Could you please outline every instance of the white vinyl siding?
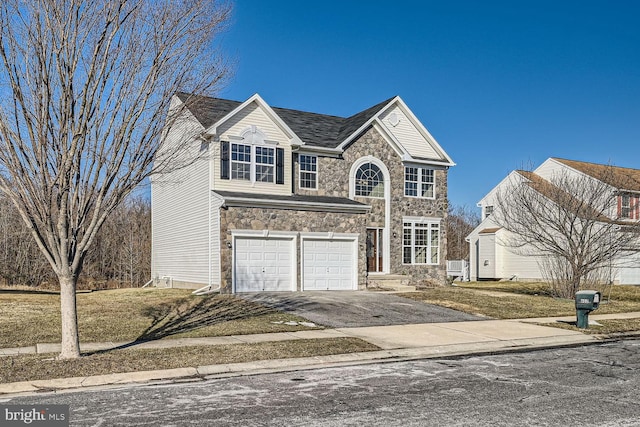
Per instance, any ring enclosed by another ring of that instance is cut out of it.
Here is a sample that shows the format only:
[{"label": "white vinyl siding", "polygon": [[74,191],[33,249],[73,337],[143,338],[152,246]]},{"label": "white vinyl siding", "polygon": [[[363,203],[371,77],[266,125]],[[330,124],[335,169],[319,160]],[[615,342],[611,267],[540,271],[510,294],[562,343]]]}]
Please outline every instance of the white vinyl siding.
[{"label": "white vinyl siding", "polygon": [[[220,179],[220,143],[213,143],[214,150],[211,161],[213,170],[213,189],[217,191],[231,191],[252,193],[262,193],[286,195],[291,194],[292,165],[292,155],[289,143],[290,139],[281,129],[264,111],[258,104],[253,102],[226,122],[218,130],[219,139],[223,141],[231,141],[232,144],[236,143],[242,144],[232,139],[242,136],[249,128],[255,127],[264,135],[264,139],[278,144],[274,147],[284,148],[284,184],[276,184],[275,181],[269,182],[260,182],[260,180]],[[265,179],[265,174],[259,176]],[[251,156],[256,156],[254,151]]]},{"label": "white vinyl siding", "polygon": [[485,279],[540,280],[542,276],[538,263],[539,258],[515,253],[512,248],[503,245],[508,238],[506,231],[501,229],[491,233],[480,232],[497,226],[488,219],[480,224],[469,236],[470,246],[470,280]]},{"label": "white vinyl siding", "polygon": [[497,273],[496,242],[496,238],[495,234],[480,234],[478,239],[478,279],[493,279],[499,277]]},{"label": "white vinyl siding", "polygon": [[[502,278],[514,280],[542,279],[542,275],[539,264],[540,259],[534,256],[522,255],[514,252],[515,249],[500,245],[500,237],[496,248],[497,264],[499,269],[497,278]],[[502,230],[497,234],[500,236],[506,233]]]},{"label": "white vinyl siding", "polygon": [[[380,118],[387,131],[396,138],[412,157],[444,160],[440,154],[435,150],[431,144],[416,127],[403,112],[402,109],[396,106],[384,112]],[[389,118],[394,116],[398,120],[397,123]],[[391,123],[396,123],[395,126]]]},{"label": "white vinyl siding", "polygon": [[[151,188],[152,241],[152,278],[172,277],[173,282],[177,281],[205,285],[209,284],[210,259],[209,212],[209,172],[206,154],[187,167],[166,174],[153,177]],[[182,143],[181,136],[191,134],[197,125],[193,122],[181,123],[172,129],[165,140],[167,146]],[[202,154],[200,141],[192,138],[188,143],[184,156],[194,158]]]}]

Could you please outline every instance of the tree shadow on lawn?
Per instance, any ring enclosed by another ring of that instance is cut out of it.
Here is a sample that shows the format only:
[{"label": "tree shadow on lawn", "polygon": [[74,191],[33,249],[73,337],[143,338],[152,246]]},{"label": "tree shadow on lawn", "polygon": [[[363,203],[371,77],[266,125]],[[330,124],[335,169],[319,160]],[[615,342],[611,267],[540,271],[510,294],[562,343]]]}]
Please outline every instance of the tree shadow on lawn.
[{"label": "tree shadow on lawn", "polygon": [[110,349],[97,352],[98,353],[128,348],[142,343],[156,340],[229,321],[247,319],[258,316],[277,313],[275,309],[231,296],[212,296],[204,298],[194,304],[192,299],[186,298],[175,301],[145,307],[140,311],[144,316],[152,319],[152,324],[133,341]]}]

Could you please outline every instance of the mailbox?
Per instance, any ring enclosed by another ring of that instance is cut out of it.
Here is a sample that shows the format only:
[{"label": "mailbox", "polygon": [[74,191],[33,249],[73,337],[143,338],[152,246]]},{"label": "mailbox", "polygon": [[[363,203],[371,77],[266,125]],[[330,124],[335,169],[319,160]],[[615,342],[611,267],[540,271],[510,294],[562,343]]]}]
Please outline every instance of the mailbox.
[{"label": "mailbox", "polygon": [[601,297],[601,293],[597,291],[585,290],[576,293],[575,298],[575,305],[576,309],[589,310],[593,310],[598,309]]},{"label": "mailbox", "polygon": [[599,307],[601,297],[601,293],[597,291],[587,290],[579,291],[575,294],[575,304],[577,315],[577,327],[584,329],[588,328],[588,314]]}]

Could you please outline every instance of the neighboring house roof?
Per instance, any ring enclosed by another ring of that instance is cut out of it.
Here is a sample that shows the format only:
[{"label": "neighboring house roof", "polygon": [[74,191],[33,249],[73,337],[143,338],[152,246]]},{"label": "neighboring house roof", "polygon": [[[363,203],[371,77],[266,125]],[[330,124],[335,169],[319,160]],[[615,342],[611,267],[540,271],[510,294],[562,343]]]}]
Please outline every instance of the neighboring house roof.
[{"label": "neighboring house roof", "polygon": [[625,190],[629,191],[640,192],[640,170],[636,169],[626,168],[609,165],[598,164],[558,158],[551,158],[556,161],[595,178],[620,190]]},{"label": "neighboring house roof", "polygon": [[519,170],[516,170],[516,172],[527,178],[529,186],[545,197],[553,202],[563,206],[571,206],[578,210],[578,215],[587,218],[593,218],[605,222],[612,221],[607,217],[601,212],[597,211],[593,207],[586,204],[581,200],[577,199],[574,195],[570,194],[547,180],[532,172]]},{"label": "neighboring house roof", "polygon": [[[325,148],[336,148],[384,107],[396,98],[395,96],[347,118],[276,107],[271,108],[305,144]],[[242,102],[203,96],[196,96],[182,92],[176,94],[181,101],[189,103],[188,108],[198,121],[207,129],[242,104]]]}]

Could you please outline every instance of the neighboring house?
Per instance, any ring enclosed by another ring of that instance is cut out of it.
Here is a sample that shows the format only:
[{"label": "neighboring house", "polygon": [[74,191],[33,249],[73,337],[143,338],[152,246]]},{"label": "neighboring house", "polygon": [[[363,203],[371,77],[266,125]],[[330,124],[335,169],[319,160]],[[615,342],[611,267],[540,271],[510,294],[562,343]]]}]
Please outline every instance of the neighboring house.
[{"label": "neighboring house", "polygon": [[158,284],[195,288],[207,286],[227,292],[334,290],[353,290],[381,284],[388,280],[404,284],[441,283],[445,280],[446,239],[444,223],[447,211],[447,171],[455,164],[399,97],[394,97],[347,118],[272,107],[256,94],[243,102],[178,94],[173,101],[175,107],[194,99],[183,121],[166,132],[166,147],[187,142],[185,156],[195,159],[189,166],[152,178],[152,276]]},{"label": "neighboring house", "polygon": [[[637,221],[640,217],[640,170],[610,166],[556,158],[549,158],[532,172],[513,171],[477,203],[482,211],[482,221],[467,237],[470,247],[470,280],[508,279],[515,280],[543,280],[538,258],[519,254],[505,244],[509,239],[509,232],[496,224],[492,219],[492,215],[498,192],[521,180],[530,181],[545,180],[547,185],[554,175],[561,174],[568,176],[586,176],[596,180],[600,180],[611,187],[612,194],[617,198],[617,211],[607,213],[609,218],[621,221]],[[612,282],[623,284],[640,284],[640,253],[631,253],[613,261],[610,273]]]}]

